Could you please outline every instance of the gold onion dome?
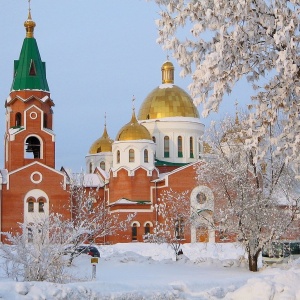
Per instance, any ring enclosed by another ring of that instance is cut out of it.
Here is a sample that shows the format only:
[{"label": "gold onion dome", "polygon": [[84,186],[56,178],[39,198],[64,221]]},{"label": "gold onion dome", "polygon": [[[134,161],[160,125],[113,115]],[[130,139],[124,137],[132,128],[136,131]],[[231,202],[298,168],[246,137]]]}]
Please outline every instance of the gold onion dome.
[{"label": "gold onion dome", "polygon": [[199,112],[194,104],[192,99],[188,93],[174,84],[174,65],[168,61],[163,64],[161,69],[162,73],[162,85],[154,89],[146,98],[143,102],[139,111],[138,118],[139,120],[156,119],[168,117],[188,117],[199,118]]},{"label": "gold onion dome", "polygon": [[102,136],[93,143],[89,151],[90,154],[95,154],[103,152],[112,152],[112,148],[113,140],[111,139],[110,138],[107,132],[106,125],[105,125],[103,134],[102,135]]},{"label": "gold onion dome", "polygon": [[140,140],[144,139],[148,140],[152,140],[151,136],[147,128],[140,124],[138,122],[135,115],[135,111],[133,109],[132,117],[129,123],[122,127],[118,133],[116,139],[116,141]]},{"label": "gold onion dome", "polygon": [[33,38],[34,33],[34,29],[36,25],[36,23],[32,20],[31,15],[30,8],[29,10],[28,17],[26,21],[24,22],[24,26],[26,29],[26,37],[29,38]]}]

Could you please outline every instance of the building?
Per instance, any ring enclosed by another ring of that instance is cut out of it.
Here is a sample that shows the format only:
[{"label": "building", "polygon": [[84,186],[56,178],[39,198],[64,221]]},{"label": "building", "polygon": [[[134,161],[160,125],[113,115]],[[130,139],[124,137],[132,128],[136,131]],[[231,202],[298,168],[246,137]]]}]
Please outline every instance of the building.
[{"label": "building", "polygon": [[[157,214],[155,207],[166,191],[171,190],[178,193],[188,191],[186,200],[195,210],[206,212],[208,220],[212,216],[214,211],[222,205],[222,199],[218,199],[213,191],[213,187],[196,179],[196,166],[206,154],[206,147],[202,139],[204,127],[200,120],[198,111],[189,95],[174,83],[174,67],[170,61],[166,61],[161,67],[162,83],[147,95],[137,115],[133,107],[132,116],[128,116],[129,122],[122,127],[113,141],[109,136],[106,123],[101,137],[94,142],[85,158],[86,166],[85,182],[87,187],[93,188],[98,194],[99,199],[106,201],[111,213],[118,214],[120,221],[125,219],[129,213],[136,213],[128,229],[113,236],[107,236],[97,242],[111,243],[137,241],[142,242],[144,234],[152,231],[155,222],[162,217]],[[33,222],[39,214],[60,213],[67,219],[71,218],[70,207],[69,181],[72,175],[65,169],[55,170],[55,134],[52,129],[53,117],[53,103],[47,81],[45,64],[41,59],[34,33],[35,24],[29,11],[28,19],[24,23],[26,33],[19,59],[14,62],[14,77],[10,93],[6,101],[5,162],[5,169],[1,170],[1,231],[19,231],[18,224],[26,221]],[[200,234],[198,228],[186,229],[179,225],[180,237],[186,242],[220,242],[219,233],[204,224]]]}]

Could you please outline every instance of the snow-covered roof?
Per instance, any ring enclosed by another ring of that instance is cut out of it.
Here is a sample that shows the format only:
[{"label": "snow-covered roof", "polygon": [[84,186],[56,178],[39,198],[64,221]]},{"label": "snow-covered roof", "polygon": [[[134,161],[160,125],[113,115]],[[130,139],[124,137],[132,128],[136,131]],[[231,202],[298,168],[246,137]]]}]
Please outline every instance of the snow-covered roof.
[{"label": "snow-covered roof", "polygon": [[24,127],[22,126],[17,126],[19,127],[14,127],[9,129],[8,131],[10,135],[12,135],[24,129]]},{"label": "snow-covered roof", "polygon": [[83,181],[83,186],[86,187],[100,187],[104,186],[103,180],[102,182],[97,174],[84,174]]},{"label": "snow-covered roof", "polygon": [[113,205],[118,204],[133,204],[150,203],[150,201],[142,200],[138,201],[130,200],[125,198],[121,198],[119,199],[113,203],[112,203]]}]

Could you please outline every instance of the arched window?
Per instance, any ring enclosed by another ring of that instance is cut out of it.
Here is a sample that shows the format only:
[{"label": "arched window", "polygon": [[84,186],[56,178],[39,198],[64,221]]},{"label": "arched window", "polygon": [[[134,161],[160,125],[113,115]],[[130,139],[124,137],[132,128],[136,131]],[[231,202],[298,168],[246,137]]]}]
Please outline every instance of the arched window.
[{"label": "arched window", "polygon": [[17,112],[15,118],[15,126],[19,126],[17,127],[21,126],[22,120],[22,116],[20,112]]},{"label": "arched window", "polygon": [[45,212],[44,210],[44,206],[45,202],[46,202],[44,198],[39,198],[38,201],[38,212],[41,213]]},{"label": "arched window", "polygon": [[178,218],[175,222],[175,235],[176,239],[184,239],[184,219],[182,218]]},{"label": "arched window", "polygon": [[144,228],[145,232],[145,235],[150,234],[150,226],[151,228],[150,223],[146,223]]},{"label": "arched window", "polygon": [[168,158],[170,156],[169,149],[169,138],[170,137],[166,136],[164,138],[164,157]]},{"label": "arched window", "polygon": [[137,240],[137,225],[135,222],[132,226],[132,240],[135,241]]},{"label": "arched window", "polygon": [[33,232],[31,227],[28,227],[27,230],[28,237],[28,241],[29,243],[33,242]]},{"label": "arched window", "polygon": [[30,158],[39,159],[41,155],[41,148],[40,141],[37,137],[33,136],[29,137],[28,137],[25,142],[25,158]]},{"label": "arched window", "polygon": [[93,171],[93,166],[91,161],[89,164],[89,173],[92,173]]},{"label": "arched window", "polygon": [[182,146],[182,136],[178,136],[178,142],[177,140],[178,144],[178,157],[183,157]]},{"label": "arched window", "polygon": [[134,162],[135,160],[134,154],[134,150],[132,149],[130,149],[129,152],[129,162]]},{"label": "arched window", "polygon": [[156,139],[155,136],[152,136],[152,139],[154,143],[156,143]]},{"label": "arched window", "polygon": [[27,202],[28,212],[34,212],[34,202],[35,202],[33,198],[29,198]]},{"label": "arched window", "polygon": [[118,149],[117,154],[117,163],[120,163],[120,151]]},{"label": "arched window", "polygon": [[144,151],[144,162],[147,163],[149,162],[148,154],[148,150],[146,148]]},{"label": "arched window", "polygon": [[44,121],[43,119],[44,125],[43,123],[44,128],[48,128],[48,118],[46,113],[44,113]]},{"label": "arched window", "polygon": [[190,137],[190,158],[194,158],[194,152],[193,141],[193,137]]},{"label": "arched window", "polygon": [[105,163],[103,160],[100,164],[100,168],[103,170],[105,170]]}]

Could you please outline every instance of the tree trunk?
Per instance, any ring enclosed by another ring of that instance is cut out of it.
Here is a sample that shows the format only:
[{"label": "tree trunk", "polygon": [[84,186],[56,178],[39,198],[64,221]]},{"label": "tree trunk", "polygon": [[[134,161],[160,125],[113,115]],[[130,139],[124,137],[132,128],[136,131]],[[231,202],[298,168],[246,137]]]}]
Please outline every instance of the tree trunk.
[{"label": "tree trunk", "polygon": [[248,252],[249,269],[249,270],[253,272],[257,272],[258,270],[258,265],[257,267],[258,259],[258,258],[260,251],[257,252],[253,255],[250,254],[250,252]]}]

